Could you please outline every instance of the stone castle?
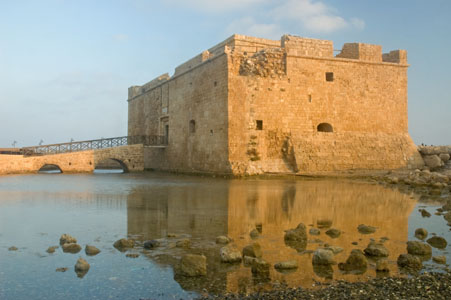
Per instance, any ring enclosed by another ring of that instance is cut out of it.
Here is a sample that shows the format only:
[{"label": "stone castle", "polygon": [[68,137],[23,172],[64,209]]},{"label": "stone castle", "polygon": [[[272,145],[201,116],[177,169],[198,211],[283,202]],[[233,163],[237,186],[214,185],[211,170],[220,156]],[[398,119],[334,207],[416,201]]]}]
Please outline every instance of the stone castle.
[{"label": "stone castle", "polygon": [[408,133],[407,102],[407,54],[405,50],[397,50],[382,54],[382,46],[359,43],[346,43],[339,54],[334,56],[333,42],[285,35],[278,41],[238,35],[234,35],[177,67],[173,76],[165,74],[141,86],[130,86],[128,96],[128,136],[165,135],[169,143],[164,147],[144,147],[144,168],[171,171],[243,174],[278,173],[312,173],[358,169],[392,169],[421,166],[423,161]]}]

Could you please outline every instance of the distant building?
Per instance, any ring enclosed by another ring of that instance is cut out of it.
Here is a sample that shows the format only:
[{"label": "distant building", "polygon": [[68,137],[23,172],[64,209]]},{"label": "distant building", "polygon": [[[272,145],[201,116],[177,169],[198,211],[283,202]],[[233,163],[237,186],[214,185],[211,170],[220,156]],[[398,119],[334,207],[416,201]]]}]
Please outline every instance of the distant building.
[{"label": "distant building", "polygon": [[279,41],[235,35],[177,67],[173,76],[165,74],[144,85],[130,87],[128,99],[128,136],[164,135],[168,140],[167,147],[145,147],[145,168],[176,171],[251,174],[270,172],[280,173],[293,172],[307,173],[354,169],[389,169],[420,166],[423,162],[408,133],[407,104],[407,55],[405,50],[395,50],[383,55],[381,46],[358,43],[346,43],[339,54],[334,56],[333,42],[285,35]]}]

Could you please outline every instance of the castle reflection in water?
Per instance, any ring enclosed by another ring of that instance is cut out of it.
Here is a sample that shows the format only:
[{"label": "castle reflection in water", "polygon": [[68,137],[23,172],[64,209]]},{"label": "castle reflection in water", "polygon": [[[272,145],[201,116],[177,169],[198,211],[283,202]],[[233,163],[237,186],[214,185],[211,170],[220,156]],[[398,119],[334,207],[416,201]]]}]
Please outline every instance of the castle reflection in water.
[{"label": "castle reflection in water", "polygon": [[[369,261],[371,265],[363,275],[343,274],[336,266],[323,272],[312,267],[312,251],[325,244],[342,247],[344,251],[336,256],[337,262],[344,262],[353,248],[364,249],[372,238],[377,241],[384,237],[389,239],[384,243],[390,253],[389,257],[391,274],[397,273],[396,259],[400,254],[405,252],[408,235],[408,219],[417,201],[411,196],[381,186],[364,183],[334,180],[221,180],[190,177],[188,181],[184,180],[177,180],[153,183],[133,189],[128,196],[127,205],[127,230],[129,235],[137,237],[143,241],[151,239],[166,238],[168,233],[173,233],[190,236],[193,242],[193,247],[184,253],[202,253],[207,256],[208,268],[207,278],[190,279],[182,278],[175,278],[184,289],[199,291],[205,289],[211,292],[245,292],[261,281],[252,276],[250,268],[240,265],[220,264],[219,246],[215,245],[215,237],[222,235],[228,235],[240,249],[253,241],[248,233],[258,225],[262,226],[262,234],[257,240],[262,247],[264,259],[273,265],[277,262],[288,260],[298,260],[299,267],[296,271],[283,274],[271,268],[270,279],[274,281],[283,282],[293,286],[311,287],[314,282],[324,280],[324,278],[343,279],[350,281],[361,280],[376,276],[373,261]],[[331,220],[334,228],[342,230],[341,237],[333,239],[326,235],[323,229],[319,236],[310,236],[306,251],[300,252],[284,244],[284,231],[295,227],[302,222],[309,228],[316,225],[318,220]],[[155,262],[174,268],[182,252],[163,249],[147,255]],[[369,235],[362,235],[357,230],[358,224],[365,224],[377,227],[376,233]]]}]

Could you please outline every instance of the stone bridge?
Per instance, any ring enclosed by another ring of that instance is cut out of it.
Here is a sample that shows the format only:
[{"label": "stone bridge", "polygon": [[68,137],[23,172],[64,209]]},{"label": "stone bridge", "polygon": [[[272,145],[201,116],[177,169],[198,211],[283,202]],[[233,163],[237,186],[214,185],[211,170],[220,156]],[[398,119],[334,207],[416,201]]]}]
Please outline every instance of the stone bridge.
[{"label": "stone bridge", "polygon": [[110,148],[89,150],[76,152],[70,152],[57,154],[33,156],[15,155],[0,155],[0,175],[5,174],[37,173],[44,165],[55,165],[64,173],[76,173],[93,172],[97,164],[105,160],[110,159],[117,161],[122,167],[125,172],[144,171],[144,144],[135,144]]}]

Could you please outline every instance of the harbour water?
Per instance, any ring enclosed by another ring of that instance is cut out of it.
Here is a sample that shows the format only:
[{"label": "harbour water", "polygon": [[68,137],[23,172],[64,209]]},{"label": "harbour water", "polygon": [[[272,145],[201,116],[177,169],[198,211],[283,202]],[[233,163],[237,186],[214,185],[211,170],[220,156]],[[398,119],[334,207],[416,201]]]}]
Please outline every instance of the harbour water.
[{"label": "harbour water", "polygon": [[[0,299],[190,299],[203,294],[246,293],[282,285],[315,288],[318,282],[334,280],[363,281],[376,276],[406,276],[399,271],[396,262],[398,256],[406,251],[406,241],[415,239],[414,230],[420,227],[427,229],[430,236],[435,234],[451,241],[451,235],[444,217],[433,214],[441,204],[433,201],[421,202],[415,194],[404,193],[372,183],[345,180],[288,178],[278,179],[230,179],[150,173],[133,174],[98,173],[94,174],[48,174],[5,176],[0,177]],[[312,267],[312,252],[320,247],[335,246],[344,249],[335,256],[336,262],[344,262],[352,249],[364,249],[371,240],[382,240],[389,253],[389,273],[380,274],[375,271],[375,261],[369,258],[369,267],[361,274],[341,272],[336,265],[327,271]],[[215,243],[216,236],[229,236],[240,249],[255,241],[261,245],[264,260],[271,264],[269,277],[261,278],[252,275],[250,268],[241,263],[233,264],[221,263],[219,253],[220,246]],[[333,238],[325,234],[326,228],[318,235],[309,235],[307,245],[302,249],[295,249],[284,243],[284,232],[304,222],[308,231],[324,219],[332,223],[331,227],[341,230],[341,235]],[[207,258],[207,276],[192,279],[174,274],[180,257],[187,253],[204,254]],[[59,237],[65,233],[76,237],[83,250],[76,254],[65,253],[59,248],[52,254],[46,252],[48,247],[59,245]],[[136,240],[136,246],[126,252],[120,252],[112,246],[115,241],[127,237]],[[73,267],[80,256],[90,263],[90,271],[82,278],[77,277]],[[297,260],[298,269],[281,273],[272,267],[276,262]],[[441,271],[446,266],[434,263],[429,257],[423,263],[426,270]],[[374,234],[362,234],[356,229],[361,223],[378,228]],[[143,249],[143,242],[152,239],[159,239],[161,246],[153,250]],[[84,252],[84,245],[94,245],[102,251],[96,256],[87,256]],[[433,249],[433,255],[445,255],[450,262],[449,244],[445,249]],[[187,248],[175,247],[177,240],[188,238],[192,245]],[[430,217],[422,217],[420,207],[432,213]],[[259,235],[252,238],[249,233],[258,227]],[[67,268],[66,272],[56,272],[56,268]],[[126,257],[131,253],[139,254],[136,258]]]}]

